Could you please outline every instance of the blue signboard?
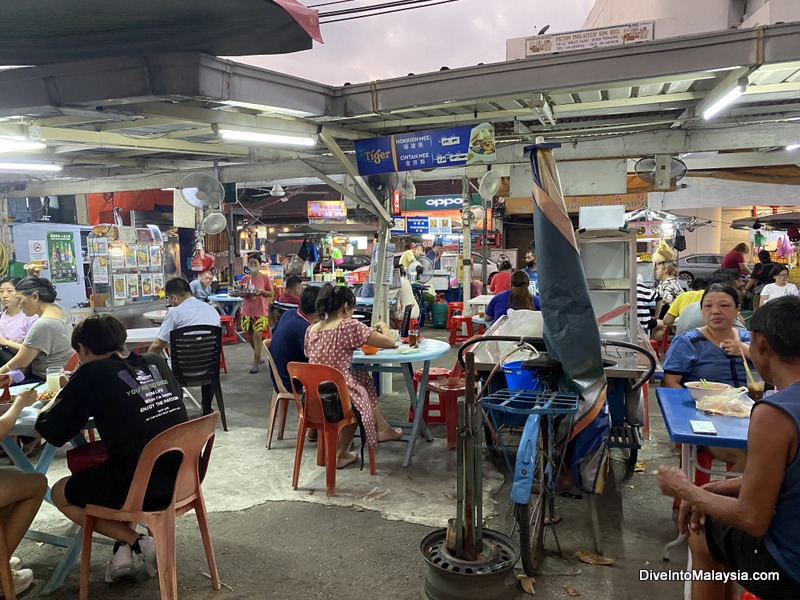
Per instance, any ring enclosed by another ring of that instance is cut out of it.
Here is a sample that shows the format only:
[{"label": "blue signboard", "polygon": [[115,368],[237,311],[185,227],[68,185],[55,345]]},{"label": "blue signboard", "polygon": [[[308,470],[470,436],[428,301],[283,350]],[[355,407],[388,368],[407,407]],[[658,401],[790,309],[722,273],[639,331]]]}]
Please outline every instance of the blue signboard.
[{"label": "blue signboard", "polygon": [[429,217],[406,217],[406,225],[407,233],[412,234],[429,234]]},{"label": "blue signboard", "polygon": [[367,175],[443,167],[460,166],[495,161],[496,151],[493,125],[489,123],[482,123],[478,125],[400,134],[387,137],[355,140],[356,159],[359,174]]},{"label": "blue signboard", "polygon": [[390,234],[402,234],[406,233],[406,219],[403,217],[393,217],[393,224],[390,230]]}]

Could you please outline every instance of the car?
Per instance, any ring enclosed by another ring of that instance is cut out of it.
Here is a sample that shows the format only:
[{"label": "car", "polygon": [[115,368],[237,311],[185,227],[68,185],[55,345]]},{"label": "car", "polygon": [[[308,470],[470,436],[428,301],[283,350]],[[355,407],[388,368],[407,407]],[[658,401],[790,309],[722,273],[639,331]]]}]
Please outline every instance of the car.
[{"label": "car", "polygon": [[[341,269],[344,271],[353,271],[365,267],[369,267],[371,264],[371,256],[364,254],[356,254],[352,255],[343,255],[343,261],[340,265],[335,265],[333,269]],[[325,260],[316,264],[314,268],[314,273],[319,273],[323,270],[327,272],[331,270],[332,262],[331,260]]]},{"label": "car", "polygon": [[[482,280],[483,264],[483,258],[481,252],[473,252],[472,257],[474,272],[474,278]],[[487,284],[489,284],[494,276],[499,271],[498,264],[489,256],[487,256],[487,269],[488,275]],[[398,268],[400,264],[400,258],[403,253],[396,253],[394,257],[394,268]]]},{"label": "car", "polygon": [[679,278],[691,286],[696,278],[701,277],[707,277],[720,268],[723,258],[723,254],[692,254],[678,259],[677,264],[679,272]]}]

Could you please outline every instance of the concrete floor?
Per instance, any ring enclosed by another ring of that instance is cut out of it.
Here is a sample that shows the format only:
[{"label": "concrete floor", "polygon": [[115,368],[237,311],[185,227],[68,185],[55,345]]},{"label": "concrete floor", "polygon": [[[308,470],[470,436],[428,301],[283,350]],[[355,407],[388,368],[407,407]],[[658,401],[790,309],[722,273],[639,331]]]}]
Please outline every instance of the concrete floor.
[{"label": "concrete floor", "polygon": [[[299,501],[266,501],[241,510],[211,510],[210,522],[223,588],[217,593],[211,589],[200,537],[192,514],[178,519],[178,582],[180,598],[227,600],[242,599],[343,599],[353,597],[383,597],[400,600],[421,598],[426,567],[419,550],[420,541],[433,528],[408,522],[386,520],[377,512],[349,506],[336,506]],[[671,563],[661,562],[662,546],[676,535],[670,516],[671,501],[660,496],[652,473],[660,464],[677,465],[677,454],[668,440],[653,396],[651,400],[651,437],[639,453],[647,465],[645,473],[627,473],[621,451],[613,450],[608,486],[598,500],[605,554],[615,559],[613,566],[593,566],[582,563],[574,556],[576,551],[593,551],[588,501],[558,498],[557,508],[563,520],[557,527],[563,555],[559,556],[551,533],[546,534],[547,560],[535,586],[537,598],[570,598],[564,586],[572,586],[583,598],[662,599],[681,597],[683,584],[640,581],[640,569],[677,570],[685,566],[686,548],[673,551]],[[222,376],[230,431],[218,433],[212,464],[223,446],[246,443],[255,460],[264,452],[263,437],[244,436],[244,431],[266,422],[268,406],[265,371],[253,376],[248,373],[249,351],[242,344],[225,348],[230,374]],[[93,549],[90,597],[96,599],[159,598],[157,579],[149,579],[143,569],[136,578],[111,585],[102,582],[110,547],[96,542]],[[23,598],[40,598],[44,583],[62,554],[60,549],[23,540],[16,553],[35,572],[36,582]],[[495,495],[497,515],[486,522],[488,527],[510,535],[513,522],[507,481]],[[407,397],[396,378],[393,395],[380,400],[388,417],[403,418],[407,413]],[[63,586],[49,597],[57,600],[77,598],[79,569],[76,564]],[[269,453],[292,453],[296,418],[290,417],[286,439]],[[264,472],[251,477],[255,489],[271,478],[287,475]],[[456,350],[433,364],[452,368]],[[426,328],[422,335],[442,338],[445,332]],[[224,498],[212,498],[206,493],[208,504],[224,505]],[[455,500],[444,500],[444,506],[451,505],[449,515],[455,516]],[[490,455],[486,458],[504,472],[498,457]],[[530,597],[520,591],[508,597],[521,599]],[[310,492],[297,492],[296,500],[304,500]],[[442,437],[445,430],[438,425],[433,434]],[[352,471],[357,476],[369,479],[369,474]],[[303,469],[317,469],[310,460]],[[400,475],[394,486],[404,487]]]}]

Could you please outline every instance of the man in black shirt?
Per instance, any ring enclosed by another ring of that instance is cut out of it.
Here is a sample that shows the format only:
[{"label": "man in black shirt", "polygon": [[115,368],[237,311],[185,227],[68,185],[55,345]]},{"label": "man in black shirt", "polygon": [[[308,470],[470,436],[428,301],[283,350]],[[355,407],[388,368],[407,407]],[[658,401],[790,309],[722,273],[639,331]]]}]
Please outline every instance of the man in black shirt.
[{"label": "man in black shirt", "polygon": [[[88,317],[74,328],[71,343],[78,355],[81,365],[58,395],[40,413],[35,429],[49,442],[57,446],[65,444],[84,428],[89,418],[93,416],[108,455],[108,462],[81,471],[59,481],[52,487],[52,499],[57,508],[76,523],[82,524],[85,505],[90,504],[119,509],[124,503],[142,450],[153,437],[171,427],[187,420],[181,389],[163,358],[154,354],[123,354],[126,335],[125,326],[111,315],[100,314]],[[116,540],[113,556],[106,570],[106,582],[112,582],[135,571],[133,551],[143,556],[148,573],[153,576],[157,573],[153,537],[139,535],[133,528],[122,522],[97,520],[96,531]],[[166,455],[156,463],[145,498],[145,510],[162,508],[170,502],[181,455]]]}]

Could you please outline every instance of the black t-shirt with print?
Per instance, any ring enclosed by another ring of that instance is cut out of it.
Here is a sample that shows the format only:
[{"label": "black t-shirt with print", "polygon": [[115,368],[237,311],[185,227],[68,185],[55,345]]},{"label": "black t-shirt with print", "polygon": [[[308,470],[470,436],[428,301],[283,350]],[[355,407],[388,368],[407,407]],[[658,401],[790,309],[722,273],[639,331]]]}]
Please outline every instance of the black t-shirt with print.
[{"label": "black t-shirt with print", "polygon": [[[114,483],[124,489],[129,486],[140,455],[146,444],[156,435],[177,424],[187,421],[182,389],[163,358],[155,354],[137,355],[132,353],[124,359],[116,355],[81,365],[58,395],[56,402],[49,411],[41,413],[36,424],[36,429],[48,442],[61,447],[82,430],[90,417],[94,417],[95,426],[105,444]],[[174,466],[167,469],[164,461],[159,461],[153,478],[174,478]]]}]

